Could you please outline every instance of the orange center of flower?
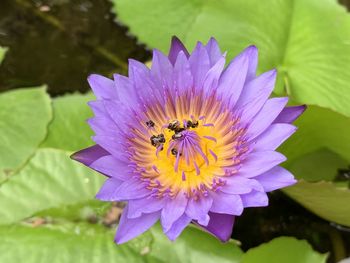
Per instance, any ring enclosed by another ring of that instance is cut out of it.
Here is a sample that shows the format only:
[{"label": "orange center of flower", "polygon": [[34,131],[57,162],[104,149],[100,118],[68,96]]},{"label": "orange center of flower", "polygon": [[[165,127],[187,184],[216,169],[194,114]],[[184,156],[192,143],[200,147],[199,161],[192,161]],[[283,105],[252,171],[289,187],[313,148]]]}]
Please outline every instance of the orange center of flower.
[{"label": "orange center of flower", "polygon": [[223,177],[234,174],[240,161],[239,155],[246,150],[243,146],[244,141],[243,137],[245,130],[238,125],[239,119],[232,114],[214,95],[206,98],[201,94],[196,95],[187,94],[178,97],[173,101],[169,95],[164,106],[155,102],[146,110],[142,125],[146,131],[134,130],[134,137],[130,139],[133,150],[132,158],[135,164],[135,168],[141,175],[143,181],[147,182],[149,190],[154,191],[154,195],[161,197],[165,195],[174,196],[181,190],[189,196],[207,195],[208,190],[214,190],[226,183]]}]

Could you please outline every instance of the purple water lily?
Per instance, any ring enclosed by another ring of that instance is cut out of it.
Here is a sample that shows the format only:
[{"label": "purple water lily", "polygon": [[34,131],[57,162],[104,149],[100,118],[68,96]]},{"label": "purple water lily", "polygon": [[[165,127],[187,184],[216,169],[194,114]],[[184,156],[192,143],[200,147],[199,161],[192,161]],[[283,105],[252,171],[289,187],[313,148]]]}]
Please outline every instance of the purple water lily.
[{"label": "purple water lily", "polygon": [[176,239],[189,223],[195,223],[221,240],[226,241],[230,238],[235,217],[241,215],[244,207],[258,207],[268,205],[267,192],[296,183],[292,174],[279,165],[287,158],[274,150],[297,129],[291,123],[305,110],[304,106],[285,107],[289,98],[269,98],[275,84],[276,70],[271,70],[256,77],[258,54],[256,46],[248,47],[225,67],[226,60],[215,39],[211,38],[205,46],[199,41],[191,55],[182,43],[174,36],[168,57],[154,49],[151,69],[134,60],[129,60],[129,78],[116,74],[113,80],[97,75],[91,75],[88,80],[97,98],[89,104],[95,115],[88,123],[96,134],[93,138],[96,145],[73,154],[74,159],[107,176],[107,180],[97,195],[98,199],[106,201],[127,201],[126,206],[121,217],[115,240],[119,244],[138,236],[160,220],[164,233],[172,240]]}]

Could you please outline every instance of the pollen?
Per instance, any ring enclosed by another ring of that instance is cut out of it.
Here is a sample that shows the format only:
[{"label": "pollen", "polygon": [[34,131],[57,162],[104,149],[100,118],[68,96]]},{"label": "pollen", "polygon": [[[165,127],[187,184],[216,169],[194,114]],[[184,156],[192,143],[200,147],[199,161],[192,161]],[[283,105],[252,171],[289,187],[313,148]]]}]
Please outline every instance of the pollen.
[{"label": "pollen", "polygon": [[[198,198],[203,195],[207,195],[209,190],[215,191],[225,184],[225,177],[228,176],[227,171],[230,170],[230,176],[234,173],[235,169],[239,164],[242,156],[247,149],[244,145],[245,129],[240,126],[239,118],[232,113],[216,96],[207,96],[200,94],[189,93],[175,99],[168,97],[165,106],[155,102],[147,108],[140,123],[142,128],[134,130],[134,135],[130,141],[130,145],[134,154],[132,155],[136,171],[141,174],[142,180],[148,184],[148,188],[153,191],[153,195],[158,197],[175,196],[179,191],[183,191],[188,197]],[[154,125],[149,125],[150,121]]]}]

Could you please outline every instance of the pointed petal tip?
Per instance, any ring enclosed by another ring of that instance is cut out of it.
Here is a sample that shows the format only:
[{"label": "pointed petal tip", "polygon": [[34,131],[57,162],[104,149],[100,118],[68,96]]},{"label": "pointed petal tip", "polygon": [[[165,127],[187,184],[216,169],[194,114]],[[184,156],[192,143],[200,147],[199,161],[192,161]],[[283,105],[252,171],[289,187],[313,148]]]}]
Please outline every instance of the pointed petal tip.
[{"label": "pointed petal tip", "polygon": [[301,105],[299,106],[300,108],[301,113],[305,112],[308,107],[306,104]]},{"label": "pointed petal tip", "polygon": [[124,240],[120,237],[116,235],[114,239],[114,242],[118,245],[120,245],[127,242],[129,240]]},{"label": "pointed petal tip", "polygon": [[78,161],[79,156],[78,158],[77,153],[79,152],[76,152],[74,153],[69,156],[70,158],[71,159],[75,161]]},{"label": "pointed petal tip", "polygon": [[173,36],[171,40],[171,43],[168,55],[168,57],[171,63],[174,65],[177,57],[181,50],[182,51],[183,51],[187,58],[189,57],[189,53],[184,45],[181,41],[177,36]]},{"label": "pointed petal tip", "polygon": [[208,41],[207,44],[207,45],[214,44],[217,46],[219,46],[218,43],[218,42],[215,37],[211,36]]},{"label": "pointed petal tip", "polygon": [[258,49],[256,45],[249,45],[246,49],[247,51],[254,52],[258,52]]},{"label": "pointed petal tip", "polygon": [[109,155],[109,153],[101,147],[98,145],[93,145],[93,146],[86,148],[76,152],[71,155],[70,156],[71,159],[79,162],[87,166],[88,166],[96,160],[104,156]]},{"label": "pointed petal tip", "polygon": [[277,75],[278,72],[276,68],[273,68],[273,69],[269,71],[271,75],[271,76],[276,75]]},{"label": "pointed petal tip", "polygon": [[181,40],[175,35],[173,35],[171,39],[171,43],[177,43],[175,44],[179,43],[183,44]]}]

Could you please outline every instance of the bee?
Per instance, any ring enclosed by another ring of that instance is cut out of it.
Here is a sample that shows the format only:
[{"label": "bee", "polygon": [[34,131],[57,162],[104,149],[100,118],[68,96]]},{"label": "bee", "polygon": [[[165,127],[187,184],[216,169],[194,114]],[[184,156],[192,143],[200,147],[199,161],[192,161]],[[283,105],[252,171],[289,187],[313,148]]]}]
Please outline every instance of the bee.
[{"label": "bee", "polygon": [[175,140],[179,139],[183,137],[183,134],[179,133],[174,133],[176,134],[172,135],[172,139]]},{"label": "bee", "polygon": [[[177,156],[178,154],[178,152],[176,148],[172,148],[171,153],[173,154],[171,155]],[[181,152],[179,155],[181,156]]]},{"label": "bee", "polygon": [[194,121],[188,120],[187,123],[187,128],[194,128],[198,127],[199,124],[198,121]]},{"label": "bee", "polygon": [[150,138],[150,139],[152,146],[156,147],[161,146],[164,142],[165,144],[165,138],[163,134],[158,134],[160,135],[155,136],[157,135],[152,135]]},{"label": "bee", "polygon": [[175,121],[170,122],[168,126],[168,129],[176,132],[176,129],[177,131],[180,127],[180,122],[177,120],[173,120]]},{"label": "bee", "polygon": [[149,127],[150,128],[155,126],[155,123],[151,120],[147,121],[146,122],[147,127]]}]

